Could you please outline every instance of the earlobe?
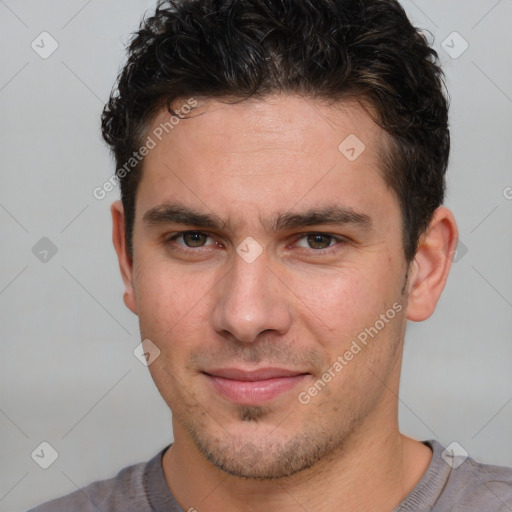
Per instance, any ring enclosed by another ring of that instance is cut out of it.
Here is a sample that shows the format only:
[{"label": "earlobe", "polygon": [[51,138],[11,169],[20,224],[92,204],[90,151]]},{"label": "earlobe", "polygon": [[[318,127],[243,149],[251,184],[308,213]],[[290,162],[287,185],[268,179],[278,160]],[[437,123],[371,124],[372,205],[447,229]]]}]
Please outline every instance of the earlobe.
[{"label": "earlobe", "polygon": [[414,260],[411,265],[409,291],[406,318],[413,321],[424,321],[432,315],[446,283],[456,248],[458,237],[458,229],[452,212],[445,207],[441,206],[435,212],[427,230],[420,239]]},{"label": "earlobe", "polygon": [[121,274],[125,288],[123,299],[125,304],[134,314],[138,313],[137,303],[132,283],[133,277],[133,263],[128,253],[125,232],[125,224],[124,209],[121,201],[115,201],[111,206],[111,211],[113,226],[112,239],[118,258]]}]

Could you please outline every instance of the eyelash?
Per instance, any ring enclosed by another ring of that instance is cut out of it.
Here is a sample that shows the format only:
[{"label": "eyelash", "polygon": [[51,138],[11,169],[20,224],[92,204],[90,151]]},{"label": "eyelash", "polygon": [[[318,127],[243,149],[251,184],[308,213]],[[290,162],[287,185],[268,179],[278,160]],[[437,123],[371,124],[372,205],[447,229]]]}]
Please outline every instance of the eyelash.
[{"label": "eyelash", "polygon": [[[327,233],[314,231],[316,232],[310,232],[302,233],[300,237],[295,240],[295,243],[310,236],[317,235],[327,237],[332,239],[331,241],[337,242],[335,244],[322,249],[302,248],[312,253],[323,254],[328,254],[336,251],[341,248],[337,246],[343,245],[347,243],[347,239],[343,237]],[[198,234],[205,235],[209,238],[213,239],[215,238],[206,232],[191,230],[176,233],[166,238],[165,244],[171,245],[175,245],[176,250],[188,253],[193,252],[198,252],[198,250],[204,249],[210,246],[200,246],[196,248],[178,244],[173,244],[177,239],[181,238],[187,234]],[[211,245],[213,246],[217,245],[217,241],[216,243]]]}]

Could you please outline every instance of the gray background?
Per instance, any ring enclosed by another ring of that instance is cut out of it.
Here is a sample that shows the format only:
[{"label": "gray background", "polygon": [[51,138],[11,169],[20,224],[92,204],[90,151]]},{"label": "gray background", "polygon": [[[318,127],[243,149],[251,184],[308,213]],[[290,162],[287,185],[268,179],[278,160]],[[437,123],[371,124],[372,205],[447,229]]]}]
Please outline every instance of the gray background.
[{"label": "gray background", "polygon": [[[139,342],[138,321],[122,304],[123,288],[111,240],[110,203],[118,197],[117,189],[100,202],[91,193],[113,173],[113,162],[100,137],[99,118],[123,59],[123,44],[153,0],[110,1],[92,0],[24,1],[0,0],[0,32],[2,60],[0,71],[0,112],[2,183],[0,194],[1,251],[0,299],[2,347],[0,390],[0,511],[17,512],[96,480],[113,476],[123,466],[148,459],[172,439],[170,414],[153,384],[147,370],[132,354]],[[425,322],[408,324],[401,391],[400,420],[402,432],[420,439],[438,438],[445,445],[457,440],[473,457],[485,462],[512,466],[512,201],[512,175],[510,171],[512,136],[512,0],[406,1],[402,2],[416,26],[430,30],[443,63],[452,100],[451,119],[453,148],[449,170],[447,206],[454,210],[463,243],[435,315]],[[45,440],[58,451],[58,459],[45,471],[35,463],[30,454]],[[32,40],[47,50],[51,43],[38,35],[47,30],[60,46],[45,60],[31,48]],[[43,252],[45,236],[57,247],[57,254]],[[464,44],[455,31],[470,45],[467,50],[455,59]]]}]

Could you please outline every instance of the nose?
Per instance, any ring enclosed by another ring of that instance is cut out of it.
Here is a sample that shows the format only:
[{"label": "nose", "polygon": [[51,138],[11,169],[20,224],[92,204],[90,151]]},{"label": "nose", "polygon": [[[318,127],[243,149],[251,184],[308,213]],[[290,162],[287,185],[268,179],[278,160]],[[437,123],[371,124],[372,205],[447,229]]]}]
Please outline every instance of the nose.
[{"label": "nose", "polygon": [[212,312],[212,319],[214,330],[224,337],[234,337],[238,342],[251,343],[259,340],[259,335],[265,331],[272,331],[276,334],[285,334],[291,326],[290,299],[291,292],[285,285],[277,270],[272,270],[269,266],[269,262],[264,251],[255,261],[249,263],[235,253],[231,268],[215,289],[214,306]]}]

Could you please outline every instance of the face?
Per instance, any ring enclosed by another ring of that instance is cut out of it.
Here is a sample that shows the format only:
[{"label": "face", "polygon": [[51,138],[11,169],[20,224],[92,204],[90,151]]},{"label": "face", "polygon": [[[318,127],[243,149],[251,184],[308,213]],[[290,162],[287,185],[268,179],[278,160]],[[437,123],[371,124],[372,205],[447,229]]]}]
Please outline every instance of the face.
[{"label": "face", "polygon": [[[289,95],[230,104],[209,100],[181,122],[147,154],[137,196],[133,239],[134,261],[127,301],[139,316],[142,339],[151,341],[160,353],[148,368],[161,394],[173,413],[176,443],[189,441],[216,466],[233,475],[257,478],[273,478],[294,474],[347,445],[361,429],[381,428],[392,420],[396,398],[387,388],[396,387],[404,325],[405,298],[402,293],[407,269],[403,254],[400,210],[396,198],[383,180],[378,152],[386,136],[359,104],[347,101],[330,107],[318,101]],[[155,118],[148,134],[169,118],[163,113]]]}]

